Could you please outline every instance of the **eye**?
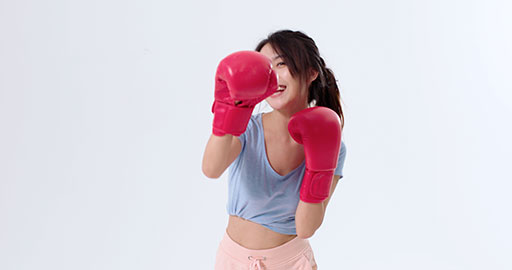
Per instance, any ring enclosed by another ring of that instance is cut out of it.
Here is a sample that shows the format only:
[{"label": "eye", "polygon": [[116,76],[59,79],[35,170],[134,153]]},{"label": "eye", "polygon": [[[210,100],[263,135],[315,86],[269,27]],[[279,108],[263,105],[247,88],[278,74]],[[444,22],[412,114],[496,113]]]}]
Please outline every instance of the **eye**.
[{"label": "eye", "polygon": [[278,62],[276,66],[285,65],[286,65],[285,62],[279,62],[279,64]]}]

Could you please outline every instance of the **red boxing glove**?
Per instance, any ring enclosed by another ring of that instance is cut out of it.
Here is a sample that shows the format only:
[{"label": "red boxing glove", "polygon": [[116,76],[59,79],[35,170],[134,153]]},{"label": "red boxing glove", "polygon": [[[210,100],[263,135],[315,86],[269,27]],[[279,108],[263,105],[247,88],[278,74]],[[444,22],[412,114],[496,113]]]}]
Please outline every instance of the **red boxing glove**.
[{"label": "red boxing glove", "polygon": [[254,51],[240,51],[229,55],[222,60],[217,67],[215,82],[215,100],[212,107],[212,112],[214,113],[213,128],[213,135],[221,136],[228,134],[239,136],[245,131],[255,105],[275,92],[278,88],[277,77],[276,73],[272,69],[270,59],[261,53]]},{"label": "red boxing glove", "polygon": [[302,182],[300,193],[300,200],[310,203],[319,203],[325,200],[329,195],[334,172],[337,164],[341,141],[341,122],[339,116],[332,110],[328,108],[318,106],[305,109],[293,115],[288,124],[288,129],[291,136],[295,141],[303,145],[305,154],[306,168]]}]

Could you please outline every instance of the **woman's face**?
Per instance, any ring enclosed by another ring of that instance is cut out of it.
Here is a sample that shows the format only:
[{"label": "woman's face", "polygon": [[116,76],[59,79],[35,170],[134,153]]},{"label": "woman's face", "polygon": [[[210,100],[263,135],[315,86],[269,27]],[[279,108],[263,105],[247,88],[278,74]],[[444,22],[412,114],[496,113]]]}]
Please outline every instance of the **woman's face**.
[{"label": "woman's face", "polygon": [[292,113],[308,107],[307,98],[307,89],[305,84],[301,84],[299,79],[292,76],[288,68],[284,62],[284,59],[279,56],[274,50],[268,42],[267,44],[263,46],[260,52],[272,60],[272,69],[278,74],[278,83],[279,85],[278,92],[266,98],[267,103],[275,110],[282,110],[291,111]]}]

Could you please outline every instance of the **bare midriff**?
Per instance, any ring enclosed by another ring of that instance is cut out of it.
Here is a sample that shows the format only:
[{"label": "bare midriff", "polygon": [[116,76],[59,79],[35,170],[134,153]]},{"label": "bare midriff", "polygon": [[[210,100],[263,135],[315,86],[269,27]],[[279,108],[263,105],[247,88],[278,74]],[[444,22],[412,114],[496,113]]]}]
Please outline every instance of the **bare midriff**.
[{"label": "bare midriff", "polygon": [[287,235],[275,232],[261,225],[239,217],[230,215],[227,228],[227,233],[232,240],[245,248],[258,250],[274,248],[281,245],[297,237],[297,235]]}]

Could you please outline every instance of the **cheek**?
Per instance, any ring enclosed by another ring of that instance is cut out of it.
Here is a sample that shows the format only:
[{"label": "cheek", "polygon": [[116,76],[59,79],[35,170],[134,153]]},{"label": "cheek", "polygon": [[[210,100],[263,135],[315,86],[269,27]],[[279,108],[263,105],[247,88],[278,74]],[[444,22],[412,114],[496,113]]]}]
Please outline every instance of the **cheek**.
[{"label": "cheek", "polygon": [[276,75],[277,74],[279,84],[280,82],[281,84],[283,80],[286,80],[286,77],[285,72],[284,72],[281,70],[275,70]]},{"label": "cheek", "polygon": [[288,84],[292,78],[291,74],[287,68],[282,67],[275,70],[275,71],[278,75],[278,77],[284,79]]},{"label": "cheek", "polygon": [[299,82],[295,82],[294,84],[294,88],[296,92],[296,98],[301,100],[302,103],[302,100],[306,100],[308,99],[309,91],[305,84],[300,84]]},{"label": "cheek", "polygon": [[288,69],[284,69],[283,72],[283,76],[286,77],[288,81],[293,80],[293,78],[291,74]]}]

